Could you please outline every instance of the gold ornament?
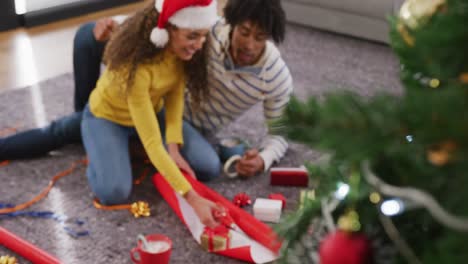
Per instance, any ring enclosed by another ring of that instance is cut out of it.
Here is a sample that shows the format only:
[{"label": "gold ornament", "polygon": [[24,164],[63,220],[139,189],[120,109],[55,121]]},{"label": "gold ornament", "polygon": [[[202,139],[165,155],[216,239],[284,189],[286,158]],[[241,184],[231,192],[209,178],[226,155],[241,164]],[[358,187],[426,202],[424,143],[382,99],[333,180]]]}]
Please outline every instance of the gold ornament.
[{"label": "gold ornament", "polygon": [[443,166],[445,165],[452,160],[453,156],[453,152],[457,149],[457,147],[456,143],[450,140],[448,140],[441,143],[435,145],[430,148],[427,153],[427,157],[428,159],[433,165],[438,166]]},{"label": "gold ornament", "polygon": [[468,73],[462,73],[459,78],[462,83],[464,84],[468,84]]},{"label": "gold ornament", "polygon": [[429,83],[429,86],[432,88],[438,88],[440,84],[440,81],[439,80],[434,78],[435,79],[431,79]]},{"label": "gold ornament", "polygon": [[404,24],[409,27],[413,29],[417,28],[429,18],[433,16],[437,12],[439,8],[445,4],[445,0],[406,0],[403,4],[400,10],[399,15]]},{"label": "gold ornament", "polygon": [[306,200],[315,200],[315,190],[301,190],[300,192],[299,209],[301,209],[303,208],[305,203],[306,203]]},{"label": "gold ornament", "polygon": [[369,198],[372,203],[377,204],[381,201],[381,197],[379,193],[375,192],[372,192],[369,197]]},{"label": "gold ornament", "polygon": [[338,225],[339,229],[348,232],[356,232],[360,230],[361,229],[361,225],[359,220],[359,216],[355,210],[349,210],[348,212],[341,216],[338,220]]},{"label": "gold ornament", "polygon": [[398,31],[407,45],[411,47],[413,47],[415,43],[415,41],[413,37],[410,34],[407,29],[403,24],[399,23],[397,27]]},{"label": "gold ornament", "polygon": [[18,263],[16,258],[15,257],[5,256],[0,256],[0,264],[16,264]]},{"label": "gold ornament", "polygon": [[132,204],[130,210],[132,214],[133,214],[135,218],[140,218],[138,217],[143,216],[147,217],[150,216],[150,211],[149,206],[147,202],[139,201]]}]

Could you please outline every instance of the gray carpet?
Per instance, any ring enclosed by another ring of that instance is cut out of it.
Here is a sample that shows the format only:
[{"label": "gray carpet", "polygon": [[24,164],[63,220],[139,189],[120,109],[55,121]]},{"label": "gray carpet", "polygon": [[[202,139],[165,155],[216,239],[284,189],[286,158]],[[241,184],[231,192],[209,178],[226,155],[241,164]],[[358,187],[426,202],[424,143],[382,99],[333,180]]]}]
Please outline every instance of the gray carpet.
[{"label": "gray carpet", "polygon": [[[90,231],[90,235],[78,238],[74,238],[68,235],[60,224],[53,220],[23,217],[8,219],[0,219],[0,225],[21,237],[33,243],[67,263],[130,263],[129,250],[135,245],[137,234],[162,233],[170,237],[174,245],[170,263],[239,263],[239,261],[207,253],[200,248],[173,212],[156,191],[149,178],[140,186],[135,187],[132,200],[147,200],[151,204],[152,216],[147,218],[135,219],[126,211],[99,211],[92,206],[92,196],[86,180],[84,167],[80,167],[71,175],[60,180],[47,197],[29,210],[47,210],[70,217],[78,217],[86,220],[84,228]],[[287,41],[280,47],[293,75],[296,95],[302,98],[309,96],[320,96],[329,91],[346,88],[353,90],[364,96],[372,95],[377,91],[402,92],[397,76],[398,66],[396,59],[389,47],[383,45],[289,24],[288,28]],[[46,157],[30,160],[14,162],[0,169],[0,203],[20,203],[31,199],[45,187],[54,174],[69,167],[71,163],[84,157],[84,152],[82,146],[69,146]],[[268,173],[249,180],[230,180],[224,177],[207,185],[230,199],[238,192],[245,191],[254,199],[258,197],[266,197],[273,192],[279,192],[287,196],[287,211],[295,210],[300,188],[270,186]],[[0,130],[6,127],[14,126],[24,129],[35,127],[31,87],[0,94]],[[73,83],[71,74],[66,74],[40,83],[46,118],[50,120],[71,112]],[[232,125],[222,131],[222,135],[239,135],[251,141],[255,146],[265,133],[258,105]],[[278,166],[298,166],[307,161],[313,161],[321,155],[298,144],[292,144],[286,156]],[[16,254],[0,246],[0,255],[15,255]],[[19,263],[29,263],[21,258]]]}]

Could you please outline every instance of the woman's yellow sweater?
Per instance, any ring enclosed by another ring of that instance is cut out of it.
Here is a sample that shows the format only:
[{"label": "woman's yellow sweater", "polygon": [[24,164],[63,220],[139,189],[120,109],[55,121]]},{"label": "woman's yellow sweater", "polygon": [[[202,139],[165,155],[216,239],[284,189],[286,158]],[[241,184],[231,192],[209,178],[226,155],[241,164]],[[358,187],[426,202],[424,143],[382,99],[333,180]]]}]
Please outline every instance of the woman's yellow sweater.
[{"label": "woman's yellow sweater", "polygon": [[166,143],[172,143],[183,144],[182,127],[184,100],[185,78],[183,63],[175,54],[166,51],[156,56],[155,62],[138,66],[133,84],[128,93],[123,92],[121,79],[112,78],[116,72],[106,70],[97,83],[97,87],[91,94],[89,103],[91,112],[97,117],[106,119],[124,126],[134,126],[152,163],[176,191],[182,195],[192,189],[191,185],[184,177],[164,147],[156,114],[162,107],[165,101],[166,115]]}]

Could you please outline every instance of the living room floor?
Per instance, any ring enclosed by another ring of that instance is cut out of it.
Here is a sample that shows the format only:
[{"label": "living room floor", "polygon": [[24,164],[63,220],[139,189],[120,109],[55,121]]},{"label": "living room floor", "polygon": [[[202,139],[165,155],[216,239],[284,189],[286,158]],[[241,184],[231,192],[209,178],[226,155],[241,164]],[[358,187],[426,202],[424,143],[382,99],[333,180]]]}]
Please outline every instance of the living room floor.
[{"label": "living room floor", "polygon": [[[72,47],[74,34],[79,26],[84,23],[96,20],[103,17],[123,15],[128,15],[144,5],[144,1],[140,3],[126,5],[69,19],[30,28],[21,28],[0,33],[0,69],[0,93],[10,90],[23,88],[65,73],[72,72]],[[223,7],[226,0],[218,0],[219,10]]]}]

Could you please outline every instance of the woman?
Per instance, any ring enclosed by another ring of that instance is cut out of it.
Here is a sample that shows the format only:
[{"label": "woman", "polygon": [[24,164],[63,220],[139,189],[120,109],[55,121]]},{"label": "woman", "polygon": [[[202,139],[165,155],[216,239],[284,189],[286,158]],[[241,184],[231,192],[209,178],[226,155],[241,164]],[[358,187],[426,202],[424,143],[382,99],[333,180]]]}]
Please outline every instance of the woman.
[{"label": "woman", "polygon": [[[190,172],[190,168],[179,152],[179,145],[183,144],[182,135],[183,96],[185,86],[193,93],[194,104],[199,104],[207,86],[206,82],[207,75],[205,59],[204,44],[209,29],[217,20],[215,0],[158,0],[127,20],[112,37],[105,50],[104,59],[108,67],[99,80],[84,111],[81,127],[83,141],[89,160],[87,175],[92,190],[102,204],[117,204],[126,202],[131,192],[132,184],[132,174],[128,146],[129,137],[138,135],[152,163],[176,191],[185,198],[205,225],[214,226],[216,223],[212,215],[213,210],[218,209],[216,205],[198,195],[181,173],[178,166]],[[161,122],[164,113],[160,112],[163,102],[165,107],[165,123]],[[168,152],[164,146],[162,138],[164,127]]]}]

